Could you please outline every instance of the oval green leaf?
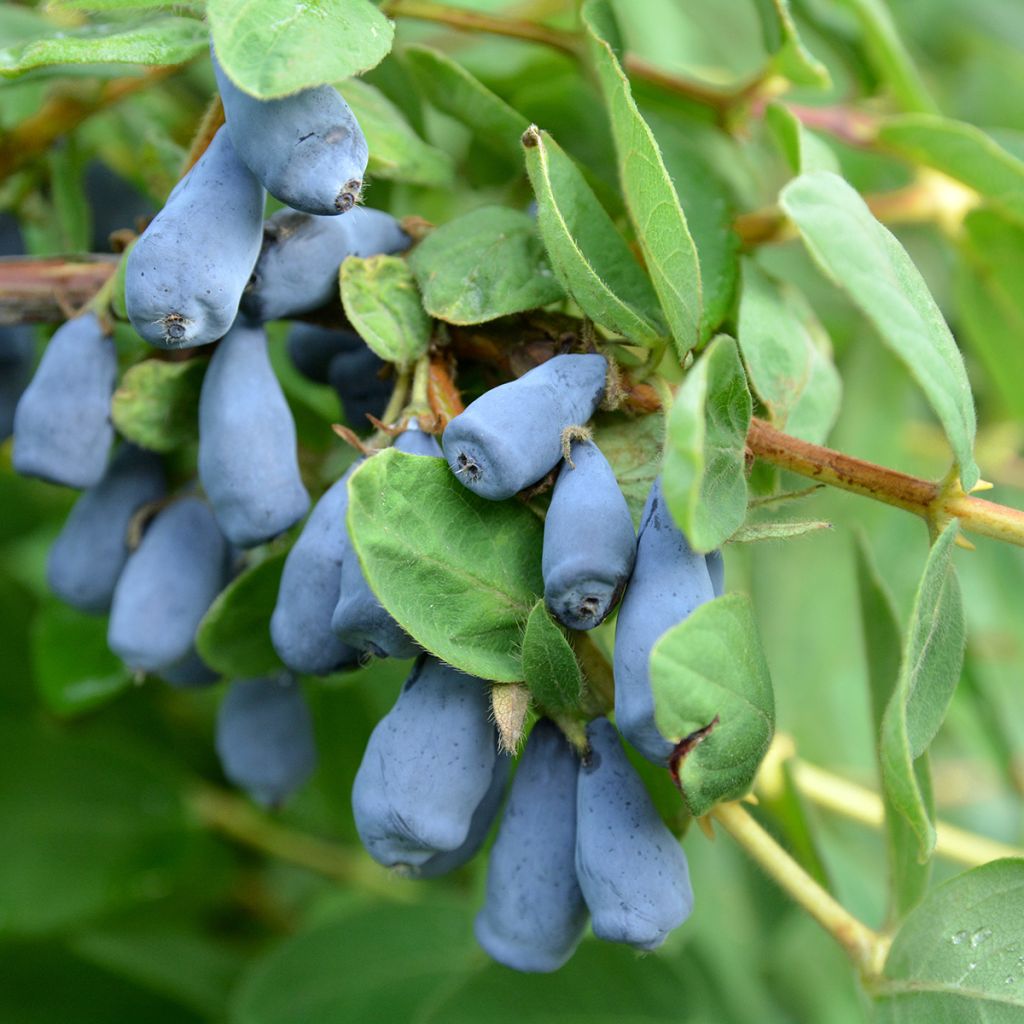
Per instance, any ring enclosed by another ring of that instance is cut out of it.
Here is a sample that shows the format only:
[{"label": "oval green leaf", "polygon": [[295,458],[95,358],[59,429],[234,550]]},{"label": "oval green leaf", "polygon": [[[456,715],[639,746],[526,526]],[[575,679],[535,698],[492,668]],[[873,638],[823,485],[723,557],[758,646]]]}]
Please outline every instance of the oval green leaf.
[{"label": "oval green leaf", "polygon": [[522,644],[522,665],[524,678],[536,702],[550,712],[572,712],[578,707],[581,695],[581,672],[574,653],[563,631],[549,614],[543,598],[535,604],[528,618]]},{"label": "oval green leaf", "polygon": [[168,452],[198,439],[198,409],[201,386],[208,360],[192,359],[182,362],[170,362],[154,359],[148,359],[128,368],[112,398],[111,415],[115,427],[122,436],[140,446],[157,452]]}]

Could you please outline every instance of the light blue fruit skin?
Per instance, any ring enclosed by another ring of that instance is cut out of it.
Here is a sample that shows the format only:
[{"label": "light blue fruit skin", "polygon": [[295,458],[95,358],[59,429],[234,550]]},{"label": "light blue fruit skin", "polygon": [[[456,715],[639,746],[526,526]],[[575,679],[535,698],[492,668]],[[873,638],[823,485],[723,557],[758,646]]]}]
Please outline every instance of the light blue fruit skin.
[{"label": "light blue fruit skin", "polygon": [[382,379],[378,374],[385,363],[364,343],[362,347],[336,355],[330,362],[328,372],[328,382],[337,394],[346,423],[354,430],[365,432],[371,427],[368,415],[379,417],[383,415],[394,386],[394,379]]},{"label": "light blue fruit skin", "polygon": [[127,534],[132,518],[143,505],[160,499],[166,492],[166,479],[159,455],[124,443],[112,460],[103,478],[78,499],[48,555],[46,571],[49,589],[65,603],[84,612],[100,614],[109,610],[117,580],[129,556]]},{"label": "light blue fruit skin", "polygon": [[208,366],[202,385],[199,409],[199,476],[224,534],[235,545],[245,548],[262,543],[289,529],[305,515],[310,501],[299,471],[295,423],[269,359],[266,332],[239,322],[222,340]]},{"label": "light blue fruit skin", "polygon": [[115,433],[110,418],[110,404],[116,381],[117,359],[113,339],[105,335],[97,316],[90,312],[69,321],[57,329],[46,348],[35,374],[19,400],[14,417],[13,467],[18,473],[70,487],[85,489],[97,484],[104,474]]},{"label": "light blue fruit skin", "polygon": [[242,310],[252,319],[267,321],[298,316],[337,301],[339,293],[338,277],[340,264],[349,254],[360,257],[401,252],[410,246],[411,240],[392,216],[383,211],[360,206],[342,218],[313,216],[289,210],[276,212],[265,224],[263,247],[242,300]]},{"label": "light blue fruit skin", "polygon": [[300,687],[290,674],[283,673],[270,677],[235,681],[230,686],[218,712],[216,732],[216,748],[225,776],[235,785],[245,790],[255,802],[268,807],[278,807],[308,780],[315,768],[317,758],[312,718]]},{"label": "light blue fruit skin", "polygon": [[[422,650],[381,604],[365,577],[355,551],[351,547],[342,565],[340,596],[332,617],[331,628],[343,641],[364,654],[378,657],[413,658]],[[434,437],[423,431],[415,424],[411,425],[395,439],[394,447],[408,454],[441,457],[442,453]]]},{"label": "light blue fruit skin", "polygon": [[557,620],[570,629],[590,630],[605,619],[618,599],[632,571],[636,550],[636,537],[629,509],[608,461],[592,441],[574,441],[571,448],[572,465],[564,461],[557,477],[544,526],[542,565],[546,605]]},{"label": "light blue fruit skin", "polygon": [[441,440],[445,455],[458,480],[479,495],[492,500],[506,499],[545,476],[562,458],[561,433],[567,426],[585,424],[593,415],[604,396],[607,362],[601,355],[558,355],[517,379],[486,392],[449,423]]},{"label": "light blue fruit skin", "polygon": [[129,557],[115,587],[108,629],[108,647],[132,669],[157,673],[176,665],[191,653],[198,624],[227,580],[229,548],[207,503],[196,497],[185,497],[162,509],[149,525],[138,547]]},{"label": "light blue fruit skin", "polygon": [[407,871],[408,877],[425,880],[447,874],[461,867],[470,861],[483,845],[499,812],[505,794],[512,758],[504,753],[499,753],[495,762],[491,784],[472,816],[468,835],[462,845],[454,851],[435,854],[422,864]]},{"label": "light blue fruit skin", "polygon": [[176,688],[183,689],[199,688],[209,686],[219,681],[221,677],[219,673],[212,669],[202,660],[197,651],[193,649],[185,658],[171,666],[165,668],[160,671],[160,677],[166,682]]},{"label": "light blue fruit skin", "polygon": [[348,479],[360,463],[357,462],[323,494],[316,504],[285,561],[276,604],[270,623],[271,641],[279,657],[293,671],[315,675],[323,675],[356,664],[359,653],[343,642],[331,629],[331,618],[338,601],[343,561],[350,549],[345,524],[348,500],[347,487]]},{"label": "light blue fruit skin", "polygon": [[656,764],[665,765],[674,748],[673,744],[660,734],[656,726],[649,663],[654,644],[668,629],[682,621],[697,607],[714,597],[705,556],[694,553],[664,504],[659,478],[652,486],[642,515],[635,566],[621,603],[616,626],[614,661],[616,723],[620,731],[639,752]]},{"label": "light blue fruit skin", "polygon": [[490,855],[484,906],[475,919],[475,932],[478,942],[493,959],[513,969],[526,972],[550,972],[558,969],[572,956],[582,936],[588,914],[575,873],[577,756],[555,725],[545,718],[536,724],[526,744]]},{"label": "light blue fruit skin", "polygon": [[594,934],[599,938],[651,951],[661,945],[668,934],[688,918],[694,905],[686,855],[657,812],[639,775],[627,759],[615,728],[604,718],[597,718],[586,727],[591,752],[580,768],[577,793],[576,874],[591,916]]},{"label": "light blue fruit skin", "polygon": [[0,443],[7,439],[13,431],[14,413],[18,402],[31,376],[34,346],[33,329],[26,325],[0,326]]},{"label": "light blue fruit skin", "polygon": [[326,328],[313,324],[298,322],[292,326],[287,341],[287,350],[292,363],[301,374],[313,382],[324,384],[328,383],[328,370],[333,358],[339,354],[352,352],[366,347],[359,335],[351,331]]},{"label": "light blue fruit skin", "polygon": [[237,156],[225,129],[220,129],[199,161],[171,192],[169,199],[128,254],[125,278],[125,296],[128,315],[136,331],[148,342],[160,348],[179,349],[211,343],[227,333],[235,319],[244,289],[259,255],[263,234],[264,189]]},{"label": "light blue fruit skin", "polygon": [[719,548],[709,553],[705,556],[715,598],[722,596],[725,591],[725,567],[723,553]]},{"label": "light blue fruit skin", "polygon": [[497,749],[497,731],[489,719],[489,686],[482,680],[464,674],[426,654],[416,664],[392,710],[375,726],[353,785],[352,800],[356,828],[369,854],[385,867],[418,868],[438,854],[459,850],[468,841],[475,812],[492,786]]},{"label": "light blue fruit skin", "polygon": [[240,156],[272,195],[293,209],[312,214],[333,216],[351,209],[359,196],[368,159],[367,143],[353,113],[336,89],[327,85],[304,90],[288,97],[262,101],[243,92],[231,82],[215,58],[213,65],[225,113],[226,124]]}]

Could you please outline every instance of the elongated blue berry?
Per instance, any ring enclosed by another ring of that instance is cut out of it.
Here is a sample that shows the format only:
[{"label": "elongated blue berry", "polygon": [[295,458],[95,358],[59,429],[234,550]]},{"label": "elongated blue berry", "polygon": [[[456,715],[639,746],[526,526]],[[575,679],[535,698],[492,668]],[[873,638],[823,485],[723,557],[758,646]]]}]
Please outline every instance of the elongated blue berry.
[{"label": "elongated blue berry", "polygon": [[370,426],[368,414],[378,418],[383,414],[393,390],[393,379],[382,379],[380,372],[386,364],[364,343],[360,348],[340,353],[331,360],[328,370],[328,383],[337,393],[346,423],[355,431],[366,431]]},{"label": "elongated blue berry", "polygon": [[294,420],[269,359],[265,331],[238,322],[222,341],[210,362],[202,385],[199,413],[199,475],[224,534],[234,544],[246,548],[271,539],[295,524],[309,508],[309,496],[300,477]]},{"label": "elongated blue berry", "polygon": [[577,794],[576,873],[591,916],[594,935],[605,940],[625,943],[647,951],[658,947],[670,932],[686,920],[694,906],[686,855],[657,812],[639,775],[627,759],[615,728],[605,718],[597,718],[586,727],[590,750],[580,769]]},{"label": "elongated blue berry", "polygon": [[267,806],[278,807],[310,777],[316,765],[316,750],[312,719],[300,687],[293,677],[286,672],[276,676],[236,681],[232,683],[219,710],[217,720],[216,747],[225,776],[233,783],[246,791],[254,801]]},{"label": "elongated blue berry", "polygon": [[442,441],[445,455],[457,479],[480,496],[494,500],[507,498],[544,477],[558,463],[562,453],[561,436],[565,427],[587,423],[604,396],[607,362],[599,355],[560,355],[549,360],[517,379],[486,392],[447,425]]},{"label": "elongated blue berry", "polygon": [[375,860],[386,866],[421,867],[438,853],[457,851],[468,841],[475,813],[493,784],[497,747],[497,732],[488,718],[488,687],[484,681],[464,674],[429,656],[422,656],[406,682],[395,705],[373,730],[355,780],[352,796],[355,823],[364,846]]},{"label": "elongated blue berry", "polygon": [[636,549],[636,538],[628,506],[610,465],[593,441],[574,441],[571,448],[571,463],[565,462],[559,471],[544,526],[542,565],[546,603],[555,618],[571,629],[584,630],[593,628],[605,619],[619,598],[632,570]]},{"label": "elongated blue berry", "polygon": [[114,433],[110,417],[110,403],[116,381],[117,361],[113,340],[105,334],[98,318],[90,312],[69,321],[57,329],[46,348],[35,374],[19,400],[14,417],[13,466],[18,473],[71,487],[88,488],[99,482],[105,471]]},{"label": "elongated blue berry", "polygon": [[115,587],[108,630],[108,646],[132,669],[158,673],[179,664],[192,653],[196,628],[227,579],[228,546],[207,503],[196,497],[186,497],[169,505],[157,514],[127,561]]},{"label": "elongated blue berry", "polygon": [[646,757],[655,763],[666,764],[674,745],[657,731],[649,665],[651,651],[656,641],[672,626],[685,619],[694,609],[715,596],[705,557],[694,553],[664,504],[659,478],[652,486],[641,520],[635,566],[620,607],[616,627],[614,662],[616,723],[622,734]]},{"label": "elongated blue berry", "polygon": [[128,254],[125,277],[125,297],[128,315],[135,329],[147,342],[162,348],[176,349],[211,343],[226,334],[235,319],[243,292],[259,255],[262,239],[265,196],[262,186],[239,159],[225,129],[221,128],[197,163],[172,191],[167,201]]},{"label": "elongated blue berry", "polygon": [[575,870],[577,756],[555,725],[545,718],[536,724],[527,741],[490,855],[485,902],[474,923],[477,941],[492,958],[513,969],[529,972],[551,972],[568,961],[582,937],[587,913]]},{"label": "elongated blue berry", "polygon": [[241,157],[272,195],[291,208],[313,214],[333,215],[351,210],[360,197],[368,156],[367,143],[353,113],[336,89],[328,85],[307,89],[280,99],[262,100],[242,92],[229,78],[215,57],[213,63],[228,129]]},{"label": "elongated blue berry", "polygon": [[118,451],[102,479],[79,498],[51,549],[47,561],[47,579],[50,590],[68,604],[85,612],[102,613],[109,609],[118,578],[129,556],[128,532],[132,517],[145,505],[162,497],[167,489],[160,456],[125,443]]},{"label": "elongated blue berry", "polygon": [[299,322],[292,325],[287,342],[288,354],[294,366],[309,380],[324,384],[328,383],[328,369],[333,358],[337,355],[367,348],[365,344],[355,332],[322,327],[314,324]]}]

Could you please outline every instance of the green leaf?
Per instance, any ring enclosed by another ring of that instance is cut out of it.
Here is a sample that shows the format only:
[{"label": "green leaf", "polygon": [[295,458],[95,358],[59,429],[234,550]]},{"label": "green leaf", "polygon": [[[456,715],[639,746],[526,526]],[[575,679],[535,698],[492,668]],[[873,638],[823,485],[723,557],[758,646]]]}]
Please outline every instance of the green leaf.
[{"label": "green leaf", "polygon": [[941,725],[958,682],[963,660],[965,639],[963,606],[951,552],[959,526],[954,520],[933,543],[915,599],[896,684],[882,720],[880,752],[883,785],[893,806],[907,820],[917,839],[917,856],[923,862],[929,858],[935,845],[935,830],[926,789],[920,785],[914,763],[925,753]]},{"label": "green leaf", "polygon": [[765,121],[795,175],[820,170],[841,173],[839,161],[832,149],[823,139],[806,127],[790,109],[780,103],[775,102],[768,105],[765,114]]},{"label": "green leaf", "polygon": [[0,77],[13,77],[34,68],[65,64],[139,64],[159,66],[182,64],[206,50],[208,39],[205,25],[196,19],[181,17],[164,17],[127,27],[123,22],[86,26],[57,32],[51,36],[0,48]]},{"label": "green leaf", "polygon": [[751,385],[767,408],[774,425],[790,434],[815,443],[823,443],[838,415],[842,384],[831,358],[831,347],[827,334],[802,294],[772,279],[751,258],[743,261],[743,289],[739,308],[738,339]]},{"label": "green leaf", "polygon": [[314,3],[295,4],[290,0],[207,0],[207,12],[217,57],[229,78],[246,93],[265,99],[287,96],[301,90],[348,78],[376,66],[391,50],[394,26],[370,0],[318,0]]},{"label": "green leaf", "polygon": [[797,85],[828,90],[832,84],[828,69],[810,53],[800,37],[788,0],[759,0],[757,5],[765,31],[767,48],[772,55],[768,65],[770,70]]},{"label": "green leaf", "polygon": [[142,447],[159,452],[167,452],[198,440],[198,409],[201,386],[207,363],[206,359],[192,359],[182,362],[170,362],[154,359],[148,359],[128,368],[112,398],[111,415],[115,427],[122,436]]},{"label": "green leaf", "polygon": [[905,364],[924,391],[946,433],[959,466],[962,485],[969,491],[980,477],[972,453],[976,428],[974,405],[963,361],[952,335],[922,277],[896,238],[874,218],[863,199],[841,178],[825,171],[802,175],[782,189],[781,204],[798,229],[811,255],[831,279],[844,289],[886,343]]},{"label": "green leaf", "polygon": [[678,767],[679,780],[688,808],[696,816],[705,814],[717,802],[738,798],[748,792],[773,736],[775,715],[772,683],[749,598],[741,594],[729,594],[702,605],[658,640],[651,653],[650,667],[658,729],[675,743],[716,723],[684,757]]},{"label": "green leaf", "polygon": [[340,266],[341,298],[347,317],[369,347],[382,359],[404,368],[409,366],[426,352],[430,340],[431,322],[424,309],[416,282],[406,259],[396,256],[378,255],[364,258],[349,255]]},{"label": "green leaf", "polygon": [[583,312],[599,325],[638,344],[653,345],[663,335],[657,299],[650,282],[575,164],[546,133],[531,126],[523,137],[527,169],[538,203],[538,226],[556,275]]},{"label": "green leaf", "polygon": [[368,171],[371,177],[427,186],[449,186],[453,179],[454,165],[451,157],[443,151],[423,141],[408,122],[403,114],[380,90],[360,79],[349,79],[337,85],[338,90],[351,108],[367,140],[369,151]]},{"label": "green leaf", "polygon": [[859,22],[869,57],[879,76],[889,87],[898,103],[908,111],[935,112],[936,106],[899,34],[897,27],[885,0],[838,0],[842,5],[852,12]]},{"label": "green leaf", "polygon": [[120,745],[109,735],[101,741],[46,734],[22,721],[0,720],[0,744],[6,763],[18,769],[5,771],[0,794],[0,864],[0,936],[40,935],[66,929],[104,913],[145,900],[162,891],[180,869],[191,842],[177,780],[147,751]]},{"label": "green leaf", "polygon": [[811,520],[809,521],[772,521],[745,523],[730,538],[730,543],[748,543],[769,540],[785,540],[832,528],[832,522],[821,520]]},{"label": "green leaf", "polygon": [[[889,593],[877,572],[864,535],[858,532],[855,548],[858,590],[875,736],[880,740],[885,709],[892,698],[899,674],[902,644],[901,630]],[[885,808],[886,843],[889,874],[889,922],[901,920],[909,910],[919,903],[926,890],[930,873],[930,864],[922,864],[917,858],[917,841],[908,821],[896,810],[883,786],[882,798]],[[927,758],[921,758],[915,766],[915,775],[926,805],[931,805]]]},{"label": "green leaf", "polygon": [[434,230],[411,253],[409,263],[423,293],[423,304],[430,315],[453,324],[475,324],[546,305],[564,298],[564,292],[551,270],[533,218],[523,212],[503,207],[487,206],[463,215]]},{"label": "green leaf", "polygon": [[688,372],[676,396],[668,421],[664,466],[663,488],[669,509],[696,551],[707,552],[719,547],[745,520],[747,509],[747,489],[745,473],[746,438],[752,414],[751,399],[735,342],[724,335],[716,338]]},{"label": "green leaf", "polygon": [[882,146],[911,161],[936,169],[973,189],[993,207],[1020,224],[1024,224],[1024,162],[999,145],[992,137],[973,125],[947,118],[923,114],[913,114],[884,119],[878,128],[877,140]]},{"label": "green leaf", "polygon": [[130,686],[132,677],[126,667],[107,647],[107,618],[88,615],[57,602],[45,604],[35,615],[32,626],[33,675],[37,689],[50,711],[57,715],[71,717],[102,705]]},{"label": "green leaf", "polygon": [[174,0],[46,0],[46,9],[83,11],[85,12],[125,11],[173,7],[177,9],[190,8],[201,12],[204,5],[202,0],[189,0],[189,2],[174,2]]},{"label": "green leaf", "polygon": [[876,1002],[876,1020],[882,1024],[909,1024],[948,1021],[958,1024],[1016,1024],[1024,1015],[1024,966],[1020,957],[1024,940],[1024,860],[1007,857],[968,871],[931,890],[921,905],[908,916],[894,938],[881,978],[871,986]]},{"label": "green leaf", "polygon": [[956,286],[961,335],[971,353],[983,364],[990,387],[996,392],[1006,410],[1017,420],[1024,418],[1024,346],[1020,343],[1024,334],[1024,266],[1019,256],[1024,250],[1024,228],[1008,222],[992,211],[974,210],[966,217],[958,240],[960,256]]},{"label": "green leaf", "polygon": [[583,7],[582,16],[610,119],[625,201],[649,272],[681,359],[699,342],[702,313],[701,277],[698,256],[680,202],[653,134],[637,108],[629,82],[616,55],[622,49],[612,11],[605,0],[590,0]]},{"label": "green leaf", "polygon": [[248,678],[266,675],[281,670],[282,664],[271,643],[269,625],[276,602],[286,552],[280,552],[247,569],[238,576],[219,594],[202,619],[196,633],[196,648],[205,663],[211,668],[229,678]]},{"label": "green leaf", "polygon": [[539,599],[530,612],[522,642],[522,667],[524,678],[536,702],[550,712],[572,712],[578,707],[581,694],[581,672],[573,651],[562,630],[550,616],[543,599]]},{"label": "green leaf", "polygon": [[405,48],[402,52],[422,91],[433,106],[471,128],[474,138],[513,163],[517,171],[520,165],[522,136],[529,126],[529,121],[485,86],[462,66],[440,51],[415,44]]},{"label": "green leaf", "polygon": [[665,429],[665,418],[661,411],[639,417],[622,414],[609,414],[600,416],[594,426],[594,440],[610,464],[629,507],[635,526],[639,526],[643,509],[652,485],[661,470]]},{"label": "green leaf", "polygon": [[368,582],[385,607],[422,647],[463,671],[487,679],[510,682],[524,679],[518,651],[526,619],[544,588],[539,569],[543,525],[524,505],[512,501],[494,502],[480,498],[458,483],[443,459],[418,457],[389,449],[367,460],[349,480],[348,528]]}]

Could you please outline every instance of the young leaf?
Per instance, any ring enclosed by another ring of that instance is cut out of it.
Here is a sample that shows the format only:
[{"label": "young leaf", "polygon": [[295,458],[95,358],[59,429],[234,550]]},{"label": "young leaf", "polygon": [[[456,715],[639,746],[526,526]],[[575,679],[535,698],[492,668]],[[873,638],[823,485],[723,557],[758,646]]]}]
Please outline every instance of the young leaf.
[{"label": "young leaf", "polygon": [[772,54],[768,68],[797,85],[823,89],[828,89],[832,84],[828,69],[809,52],[801,39],[790,8],[789,0],[758,0],[757,7],[762,20],[767,51]]},{"label": "young leaf", "polygon": [[[880,737],[885,710],[892,697],[899,674],[902,643],[900,627],[891,599],[876,570],[865,538],[858,533],[855,549],[860,608],[875,734]],[[908,821],[896,810],[883,786],[882,798],[884,803],[889,875],[889,922],[896,922],[921,901],[926,890],[930,873],[930,863],[922,865],[917,856],[917,841]],[[930,815],[930,777],[926,755],[914,765],[916,780]]]},{"label": "young leaf", "polygon": [[999,145],[992,137],[973,125],[951,119],[925,114],[914,114],[885,119],[879,127],[877,141],[888,149],[909,160],[938,170],[972,188],[993,207],[1019,224],[1024,224],[1024,162]]},{"label": "young leaf", "polygon": [[914,603],[896,685],[882,720],[880,754],[883,783],[889,800],[909,824],[916,837],[918,858],[923,862],[930,856],[935,844],[935,830],[926,792],[918,782],[914,763],[924,754],[941,725],[959,678],[964,652],[964,621],[960,590],[951,556],[958,525],[953,521],[933,543]]},{"label": "young leaf", "polygon": [[201,21],[190,18],[167,16],[128,26],[121,22],[54,31],[53,35],[0,48],[0,77],[13,77],[35,68],[65,64],[105,64],[116,63],[158,65],[175,65],[189,60],[205,50],[208,44],[206,28]]},{"label": "young leaf", "polygon": [[542,598],[535,605],[529,614],[522,644],[522,662],[523,676],[536,702],[550,712],[571,712],[577,708],[581,693],[581,673],[573,651],[560,627],[553,621]]},{"label": "young leaf", "polygon": [[845,290],[886,343],[905,364],[921,386],[945,430],[959,466],[962,485],[969,491],[980,477],[972,453],[976,428],[974,405],[963,361],[952,335],[922,277],[896,238],[874,218],[864,201],[851,186],[834,174],[819,171],[800,176],[784,188],[779,201],[798,229],[810,253],[826,274]]},{"label": "young leaf", "polygon": [[533,218],[523,212],[504,207],[487,206],[463,215],[433,230],[410,254],[409,263],[423,293],[423,304],[430,315],[450,323],[469,324],[481,323],[514,313],[541,307],[564,297],[564,292],[551,270]]},{"label": "young leaf", "polygon": [[678,769],[680,782],[687,805],[694,815],[703,815],[717,802],[737,798],[748,792],[761,761],[767,751],[774,732],[774,698],[768,666],[759,637],[751,603],[745,595],[729,594],[702,605],[658,640],[652,652],[650,665],[658,728],[667,737],[677,742],[715,724],[685,755]]},{"label": "young leaf", "polygon": [[444,187],[452,184],[454,164],[449,154],[425,142],[414,130],[400,110],[378,89],[361,79],[349,79],[337,85],[338,90],[351,108],[366,138],[369,151],[368,173],[373,178],[401,181],[416,185]]},{"label": "young leaf", "polygon": [[208,0],[207,13],[218,59],[230,79],[247,94],[266,99],[286,96],[301,90],[345,79],[376,66],[391,50],[394,26],[370,0],[319,0],[314,4],[296,4],[288,0]]},{"label": "young leaf", "polygon": [[197,440],[197,425],[199,394],[207,363],[206,359],[192,359],[182,362],[169,362],[149,358],[128,368],[112,398],[111,417],[116,428],[123,437],[142,447],[159,452],[168,452]]},{"label": "young leaf", "polygon": [[269,624],[276,601],[286,553],[281,551],[241,573],[219,594],[199,625],[196,636],[196,649],[208,666],[230,678],[258,677],[278,671],[283,667],[270,641]]},{"label": "young leaf", "polygon": [[668,507],[695,551],[708,552],[720,546],[744,521],[748,504],[745,468],[746,438],[751,419],[752,403],[735,342],[726,336],[717,337],[687,374],[677,394],[668,421],[663,478],[663,487]]},{"label": "young leaf", "polygon": [[529,121],[485,86],[461,65],[439,51],[425,46],[414,45],[405,48],[402,52],[426,98],[439,110],[457,119],[472,130],[474,137],[519,167],[522,136],[529,126]]},{"label": "young leaf", "polygon": [[883,1024],[954,1021],[958,1024],[1011,1024],[1024,1016],[1024,965],[1021,960],[1021,949],[1024,944],[1024,859],[1009,858],[997,860],[961,874],[933,889],[897,930],[880,979],[871,987],[875,998],[875,1020]]},{"label": "young leaf", "polygon": [[543,527],[535,515],[517,501],[494,502],[479,498],[458,482],[444,460],[413,456],[389,449],[367,460],[349,480],[348,529],[368,582],[385,607],[422,647],[463,671],[487,679],[510,682],[524,678],[518,651],[527,617],[544,589],[539,569]]},{"label": "young leaf", "polygon": [[841,173],[838,158],[826,142],[803,124],[789,108],[776,102],[768,105],[765,114],[765,121],[794,174],[800,174],[820,170]]},{"label": "young leaf", "polygon": [[832,522],[815,519],[814,521],[772,521],[745,523],[730,538],[730,543],[749,543],[768,540],[785,540],[832,528]]},{"label": "young leaf", "polygon": [[842,383],[831,359],[831,348],[827,334],[802,294],[772,279],[751,258],[743,261],[743,287],[739,310],[738,339],[752,386],[769,411],[773,423],[782,431],[815,443],[823,443],[838,414]]},{"label": "young leaf", "polygon": [[522,138],[528,172],[538,203],[538,226],[557,277],[586,315],[599,325],[640,344],[654,344],[663,334],[657,300],[650,282],[574,163],[546,133],[531,125]]},{"label": "young leaf", "polygon": [[653,133],[637,109],[629,81],[619,62],[617,52],[622,52],[616,24],[607,0],[587,0],[582,15],[609,115],[617,153],[620,177],[627,208],[680,359],[699,342],[702,313],[701,277],[697,254],[684,213]]},{"label": "young leaf", "polygon": [[398,256],[378,255],[364,258],[349,255],[341,264],[340,273],[341,298],[347,317],[369,347],[383,360],[407,367],[425,353],[429,343],[431,328],[430,319],[424,311],[418,288],[406,260]]}]

